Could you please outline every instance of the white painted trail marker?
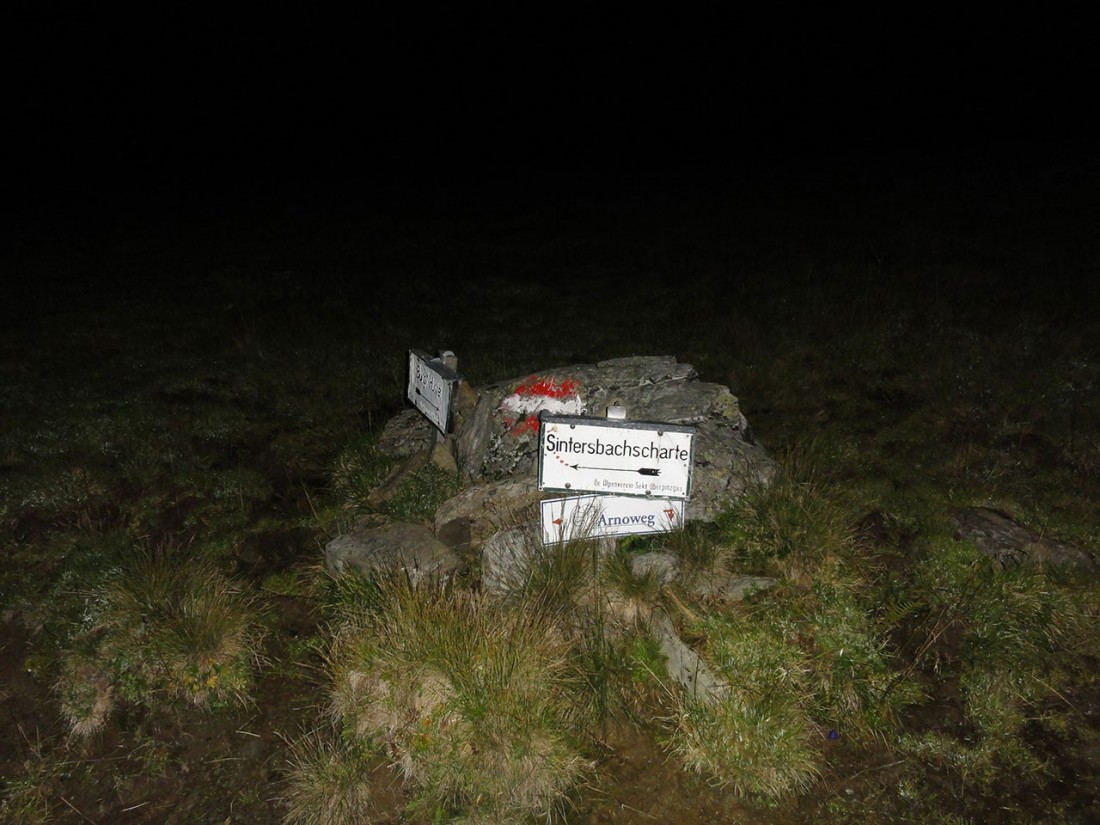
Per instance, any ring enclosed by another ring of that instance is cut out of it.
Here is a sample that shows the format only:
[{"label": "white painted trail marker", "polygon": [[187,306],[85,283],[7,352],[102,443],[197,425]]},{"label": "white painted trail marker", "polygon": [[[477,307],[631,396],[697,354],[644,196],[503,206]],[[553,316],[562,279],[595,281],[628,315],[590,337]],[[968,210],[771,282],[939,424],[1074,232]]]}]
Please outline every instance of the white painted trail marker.
[{"label": "white painted trail marker", "polygon": [[541,415],[538,489],[684,499],[689,498],[695,428],[685,425],[552,415]]},{"label": "white painted trail marker", "polygon": [[455,385],[459,379],[459,375],[439,358],[431,359],[424,353],[416,350],[409,350],[408,398],[417,409],[442,433],[447,433],[450,427],[451,406]]},{"label": "white painted trail marker", "polygon": [[590,537],[640,535],[672,531],[683,526],[683,499],[645,498],[610,495],[592,495],[541,501],[541,523],[543,544],[547,545]]}]

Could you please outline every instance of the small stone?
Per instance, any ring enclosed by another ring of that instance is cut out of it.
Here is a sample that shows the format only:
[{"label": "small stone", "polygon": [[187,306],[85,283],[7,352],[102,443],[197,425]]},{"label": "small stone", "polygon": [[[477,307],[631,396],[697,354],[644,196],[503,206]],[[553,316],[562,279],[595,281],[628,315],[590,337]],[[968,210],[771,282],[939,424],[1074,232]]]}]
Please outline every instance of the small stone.
[{"label": "small stone", "polygon": [[349,533],[335,538],[327,544],[324,551],[326,567],[331,574],[340,575],[352,569],[366,576],[395,571],[403,571],[414,586],[425,580],[446,581],[460,568],[460,560],[452,550],[437,539],[430,529],[419,524],[396,523],[378,527],[358,526]]},{"label": "small stone", "polygon": [[453,443],[451,439],[435,443],[432,448],[430,455],[430,461],[433,466],[446,473],[453,475],[457,475],[459,471],[453,451]]},{"label": "small stone", "polygon": [[673,554],[661,552],[653,552],[636,555],[632,557],[629,563],[631,571],[635,576],[642,577],[652,575],[658,585],[663,586],[669,584],[675,579],[680,567],[679,561]]},{"label": "small stone", "polygon": [[529,570],[533,554],[537,549],[536,540],[531,530],[521,527],[514,527],[497,533],[481,546],[481,584],[483,592],[495,595],[501,595],[514,590],[522,585]]},{"label": "small stone", "polygon": [[475,548],[491,536],[501,530],[520,524],[535,524],[538,519],[538,503],[543,497],[537,488],[537,483],[533,474],[517,478],[479,484],[469,487],[442,504],[436,511],[435,528],[437,535],[456,528],[449,526],[457,521],[464,525],[471,547]]},{"label": "small stone", "polygon": [[698,700],[708,704],[713,704],[728,694],[729,686],[720,680],[698,654],[679,637],[671,621],[666,615],[659,613],[654,616],[651,628],[658,641],[661,652],[666,658],[669,675],[682,686],[689,695]]},{"label": "small stone", "polygon": [[992,559],[1004,570],[1023,565],[1039,565],[1070,566],[1091,571],[1096,570],[1097,564],[1088,554],[1071,544],[1043,537],[1021,526],[1004,512],[986,507],[969,507],[954,509],[951,514],[956,527],[954,538],[972,541],[984,553]]},{"label": "small stone", "polygon": [[429,447],[436,431],[433,425],[416,409],[407,408],[394,416],[387,422],[379,438],[378,447],[383,454],[399,458],[406,457]]}]

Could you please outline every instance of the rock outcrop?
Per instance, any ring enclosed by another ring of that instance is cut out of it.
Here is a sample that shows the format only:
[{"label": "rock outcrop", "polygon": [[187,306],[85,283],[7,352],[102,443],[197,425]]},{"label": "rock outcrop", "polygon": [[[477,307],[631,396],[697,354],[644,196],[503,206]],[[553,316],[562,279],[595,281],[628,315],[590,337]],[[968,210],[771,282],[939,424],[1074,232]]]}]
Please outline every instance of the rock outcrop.
[{"label": "rock outcrop", "polygon": [[751,483],[768,483],[775,473],[775,463],[752,441],[747,422],[741,412],[736,397],[723,385],[699,381],[695,368],[670,356],[619,358],[592,364],[556,368],[482,388],[475,408],[455,434],[458,464],[473,483],[535,475],[538,443],[537,412],[542,409],[574,415],[604,416],[609,405],[623,407],[629,420],[693,425],[696,429],[691,495],[686,511],[687,520],[712,519],[729,500],[739,497]]},{"label": "rock outcrop", "polygon": [[[685,508],[686,520],[709,520],[752,485],[770,483],[777,465],[753,441],[737,400],[726,386],[700,381],[693,367],[668,356],[624,358],[552,369],[475,390],[460,383],[454,409],[455,432],[440,443],[432,426],[414,409],[405,410],[388,422],[379,440],[379,449],[403,463],[368,499],[375,507],[386,503],[408,475],[429,464],[463,474],[465,488],[437,509],[432,526],[399,524],[371,528],[364,524],[326,545],[326,565],[335,574],[351,568],[367,573],[401,568],[415,581],[450,578],[459,568],[463,559],[478,554],[482,592],[501,596],[519,587],[541,547],[538,502],[561,494],[540,492],[536,486],[540,411],[602,418],[610,406],[622,409],[627,420],[692,426],[694,431],[690,497]],[[701,700],[714,701],[727,690],[680,637],[668,617],[658,612],[649,621],[669,664],[670,675]],[[731,577],[698,583],[711,598],[738,599],[773,582],[767,579]],[[679,574],[677,561],[666,553],[637,559],[638,567],[653,571],[663,587]],[[602,539],[607,553],[614,547],[614,539]]]}]

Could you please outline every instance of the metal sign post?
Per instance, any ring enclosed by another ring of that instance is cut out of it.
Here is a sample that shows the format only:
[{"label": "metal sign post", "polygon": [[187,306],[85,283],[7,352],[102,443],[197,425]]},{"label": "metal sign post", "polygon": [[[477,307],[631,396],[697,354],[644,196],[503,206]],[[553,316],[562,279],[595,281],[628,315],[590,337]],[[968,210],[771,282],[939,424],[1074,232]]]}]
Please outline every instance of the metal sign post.
[{"label": "metal sign post", "polygon": [[544,415],[540,418],[539,489],[687,499],[689,497],[695,428],[683,425],[567,416]]},{"label": "metal sign post", "polygon": [[611,495],[590,495],[567,498],[543,500],[540,505],[543,544],[550,544],[604,536],[645,535],[671,531],[683,527],[684,501],[679,499],[634,497]]},{"label": "metal sign post", "polygon": [[455,387],[460,375],[445,361],[454,358],[454,353],[446,352],[439,358],[430,359],[426,354],[417,350],[410,350],[407,397],[412,403],[436,428],[441,434],[446,434],[451,426],[451,410]]},{"label": "metal sign post", "polygon": [[684,526],[684,501],[690,494],[695,427],[652,422],[627,421],[623,407],[611,406],[606,419],[543,413],[540,417],[540,442],[538,472],[538,489],[596,494],[541,501],[542,543],[551,544],[589,537],[637,535],[665,532]]}]

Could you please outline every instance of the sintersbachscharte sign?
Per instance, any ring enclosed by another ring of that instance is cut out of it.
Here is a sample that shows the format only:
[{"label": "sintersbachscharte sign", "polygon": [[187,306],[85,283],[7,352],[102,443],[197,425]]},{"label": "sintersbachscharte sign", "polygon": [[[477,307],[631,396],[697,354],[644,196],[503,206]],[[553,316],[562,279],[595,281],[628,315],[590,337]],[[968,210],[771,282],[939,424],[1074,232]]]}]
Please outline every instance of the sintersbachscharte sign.
[{"label": "sintersbachscharte sign", "polygon": [[644,535],[671,531],[683,527],[684,503],[681,499],[608,495],[589,495],[566,498],[543,500],[540,504],[543,545],[567,542],[579,539],[607,536]]},{"label": "sintersbachscharte sign", "polygon": [[447,433],[451,425],[451,412],[455,386],[460,376],[439,358],[432,358],[420,351],[411,348],[409,352],[409,364],[407,397],[418,410],[442,433]]},{"label": "sintersbachscharte sign", "polygon": [[540,417],[540,440],[538,490],[581,492],[686,499],[690,493],[695,428],[685,425],[558,415],[544,413]]}]

